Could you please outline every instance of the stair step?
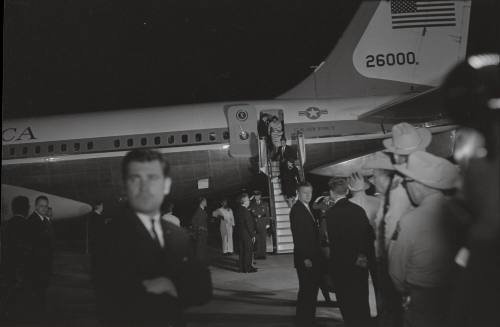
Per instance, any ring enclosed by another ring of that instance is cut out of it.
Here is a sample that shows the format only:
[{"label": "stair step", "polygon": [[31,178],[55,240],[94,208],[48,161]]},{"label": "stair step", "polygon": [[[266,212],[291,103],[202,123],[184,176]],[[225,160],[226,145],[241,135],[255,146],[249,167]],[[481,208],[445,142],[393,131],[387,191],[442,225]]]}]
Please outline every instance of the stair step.
[{"label": "stair step", "polygon": [[279,229],[281,230],[277,230],[276,233],[278,237],[285,236],[293,235],[292,234],[292,233],[290,229]]},{"label": "stair step", "polygon": [[291,209],[288,207],[285,207],[281,208],[276,208],[276,215],[286,215],[284,214],[288,215]]},{"label": "stair step", "polygon": [[294,249],[293,243],[288,243],[284,244],[278,244],[277,247],[277,252],[280,253],[289,253],[293,252],[293,247]]},{"label": "stair step", "polygon": [[286,228],[290,228],[290,222],[277,222],[277,228],[280,229]]},{"label": "stair step", "polygon": [[284,201],[276,201],[275,204],[275,208],[286,208],[284,207],[288,208],[288,203]]},{"label": "stair step", "polygon": [[276,215],[276,221],[279,222],[288,222],[289,220],[289,215]]},{"label": "stair step", "polygon": [[293,243],[293,239],[292,235],[289,235],[285,236],[279,236],[278,240],[278,244],[283,243],[291,243],[289,242]]},{"label": "stair step", "polygon": [[275,195],[275,203],[282,202],[286,201],[285,200],[285,199],[283,195]]}]

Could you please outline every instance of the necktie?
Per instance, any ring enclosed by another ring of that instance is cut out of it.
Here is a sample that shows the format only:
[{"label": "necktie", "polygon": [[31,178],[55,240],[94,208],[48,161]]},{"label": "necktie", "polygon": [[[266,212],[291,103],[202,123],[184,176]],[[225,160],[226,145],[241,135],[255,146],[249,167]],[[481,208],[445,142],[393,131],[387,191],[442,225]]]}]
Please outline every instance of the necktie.
[{"label": "necktie", "polygon": [[155,219],[151,218],[151,233],[153,240],[157,246],[158,245],[161,249],[162,246],[160,241],[159,238],[158,234],[156,233],[155,226]]}]

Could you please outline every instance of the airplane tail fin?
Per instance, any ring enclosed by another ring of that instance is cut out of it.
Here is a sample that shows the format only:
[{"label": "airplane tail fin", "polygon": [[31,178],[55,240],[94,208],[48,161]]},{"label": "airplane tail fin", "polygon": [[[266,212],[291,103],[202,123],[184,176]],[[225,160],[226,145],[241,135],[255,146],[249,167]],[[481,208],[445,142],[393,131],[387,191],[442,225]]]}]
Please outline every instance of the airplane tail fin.
[{"label": "airplane tail fin", "polygon": [[326,60],[310,75],[296,86],[278,97],[278,99],[299,99],[371,96],[419,92],[439,85],[446,73],[461,60],[465,58],[470,16],[471,0],[383,0],[381,1],[363,1],[347,28]]}]

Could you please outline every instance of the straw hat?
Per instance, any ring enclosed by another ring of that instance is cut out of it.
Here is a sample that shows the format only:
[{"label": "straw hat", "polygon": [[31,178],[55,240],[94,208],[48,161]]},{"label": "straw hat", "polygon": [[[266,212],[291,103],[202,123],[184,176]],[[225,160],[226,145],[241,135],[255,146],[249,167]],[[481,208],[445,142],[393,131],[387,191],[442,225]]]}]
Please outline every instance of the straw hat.
[{"label": "straw hat", "polygon": [[404,175],[409,177],[420,183],[432,188],[444,190],[456,187],[459,176],[459,171],[458,167],[454,165],[446,159],[438,157],[423,151],[418,151],[409,155],[408,163],[401,165],[394,165],[395,169]]},{"label": "straw hat", "polygon": [[425,128],[416,128],[407,123],[400,123],[392,127],[392,138],[383,140],[383,144],[387,150],[384,151],[403,155],[407,155],[418,150],[424,150],[430,144],[432,137],[431,133]]},{"label": "straw hat", "polygon": [[395,170],[395,169],[390,159],[389,155],[383,152],[379,151],[379,152],[374,153],[368,157],[362,167],[362,169],[376,169]]}]

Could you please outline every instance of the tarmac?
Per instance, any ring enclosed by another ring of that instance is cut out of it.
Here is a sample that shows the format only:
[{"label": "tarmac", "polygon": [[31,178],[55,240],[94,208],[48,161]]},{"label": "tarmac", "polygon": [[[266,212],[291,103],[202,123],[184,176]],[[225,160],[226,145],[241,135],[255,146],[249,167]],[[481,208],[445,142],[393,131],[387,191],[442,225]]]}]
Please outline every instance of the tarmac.
[{"label": "tarmac", "polygon": [[[238,273],[238,255],[222,256],[212,248],[211,270],[214,292],[213,300],[205,305],[186,310],[187,326],[236,326],[240,327],[253,326],[293,326],[298,285],[297,275],[293,265],[293,254],[268,255],[266,260],[256,260],[257,273]],[[99,326],[95,312],[95,296],[89,276],[89,255],[67,250],[58,252],[55,258],[54,275],[48,293],[48,314],[51,326]],[[336,305],[334,292],[330,294],[334,305],[326,305],[320,291],[318,295],[317,321],[323,326],[344,326],[339,309]],[[373,308],[374,298],[372,294],[369,299]]]}]

